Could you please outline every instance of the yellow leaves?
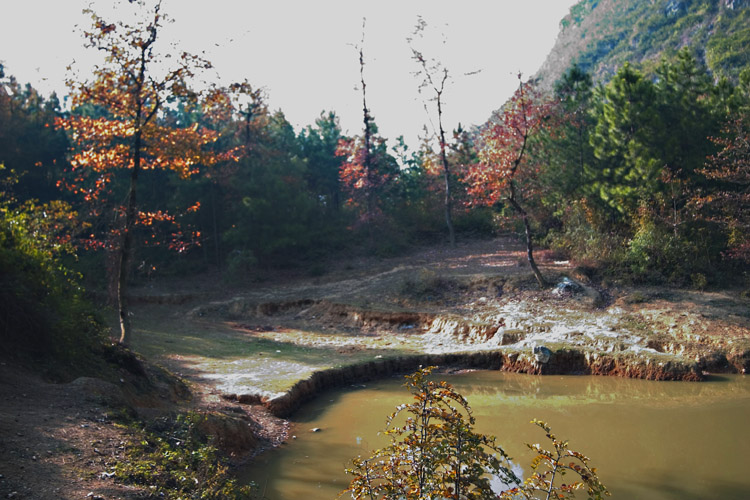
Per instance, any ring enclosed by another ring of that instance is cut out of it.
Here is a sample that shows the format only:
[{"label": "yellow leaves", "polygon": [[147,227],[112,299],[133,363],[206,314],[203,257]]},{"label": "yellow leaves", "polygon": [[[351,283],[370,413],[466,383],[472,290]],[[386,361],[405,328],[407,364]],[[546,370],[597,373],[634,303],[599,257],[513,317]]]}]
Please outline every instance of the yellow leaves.
[{"label": "yellow leaves", "polygon": [[168,169],[176,172],[184,178],[192,175],[198,172],[198,165],[211,166],[220,161],[221,157],[205,150],[206,146],[216,141],[217,137],[216,132],[199,128],[195,123],[192,127],[186,128],[156,127],[155,133],[151,133],[145,139],[147,156],[150,160],[145,168],[154,169]]},{"label": "yellow leaves", "polygon": [[108,24],[104,22],[101,18],[96,18],[94,25],[97,30],[103,35],[107,35],[115,31],[116,25],[112,24]]},{"label": "yellow leaves", "polygon": [[135,128],[131,122],[120,120],[112,120],[104,118],[93,118],[82,116],[73,116],[66,118],[57,118],[55,122],[57,127],[71,133],[72,139],[80,146],[88,146],[110,142],[117,138],[122,139],[132,137],[135,132]]},{"label": "yellow leaves", "polygon": [[138,212],[138,223],[142,225],[150,226],[157,222],[173,222],[176,218],[172,215],[160,210],[153,212]]}]

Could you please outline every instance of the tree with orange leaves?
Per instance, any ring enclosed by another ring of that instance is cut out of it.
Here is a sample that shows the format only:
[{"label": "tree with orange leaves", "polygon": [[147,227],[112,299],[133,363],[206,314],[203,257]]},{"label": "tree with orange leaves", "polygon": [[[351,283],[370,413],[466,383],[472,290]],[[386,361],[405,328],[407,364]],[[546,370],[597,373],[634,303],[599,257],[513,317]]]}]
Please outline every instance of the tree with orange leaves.
[{"label": "tree with orange leaves", "polygon": [[340,139],[335,154],[343,159],[339,172],[339,177],[343,190],[348,196],[346,204],[357,213],[357,225],[363,224],[371,232],[373,224],[383,217],[382,200],[383,189],[392,178],[396,167],[387,153],[385,140],[377,136],[368,136],[370,147],[368,148],[362,135]]},{"label": "tree with orange leaves", "polygon": [[[60,183],[62,187],[82,197],[84,205],[94,220],[105,227],[100,231],[88,230],[88,244],[94,247],[105,248],[112,252],[115,262],[111,270],[119,311],[121,344],[129,344],[131,330],[126,293],[128,273],[135,245],[134,234],[137,226],[155,227],[155,223],[173,223],[175,216],[163,210],[140,211],[137,197],[139,178],[147,172],[171,171],[184,178],[196,173],[200,165],[212,164],[216,158],[206,152],[206,146],[215,140],[215,134],[195,126],[182,127],[162,119],[166,103],[174,99],[196,100],[199,96],[188,86],[197,71],[210,68],[209,62],[185,52],[174,58],[173,54],[157,52],[158,35],[166,20],[160,1],[151,7],[145,0],[138,0],[123,6],[134,10],[135,21],[110,24],[91,10],[83,11],[92,17],[92,29],[84,32],[87,47],[104,52],[104,62],[94,68],[92,80],[68,82],[72,94],[74,114],[58,120],[58,126],[68,132],[72,142],[70,177]],[[182,251],[189,242],[177,230],[171,243],[174,248]]]},{"label": "tree with orange leaves", "polygon": [[525,231],[528,261],[539,285],[543,287],[547,284],[537,266],[533,256],[533,243],[529,212],[524,208],[525,198],[532,194],[530,189],[526,189],[522,181],[534,176],[533,168],[526,161],[527,154],[533,134],[542,127],[546,118],[550,112],[550,103],[542,99],[532,83],[522,81],[519,73],[519,88],[501,110],[497,112],[485,127],[481,134],[478,153],[479,162],[471,166],[465,179],[470,186],[468,192],[473,204],[491,206],[501,203],[508,203],[523,220]]}]

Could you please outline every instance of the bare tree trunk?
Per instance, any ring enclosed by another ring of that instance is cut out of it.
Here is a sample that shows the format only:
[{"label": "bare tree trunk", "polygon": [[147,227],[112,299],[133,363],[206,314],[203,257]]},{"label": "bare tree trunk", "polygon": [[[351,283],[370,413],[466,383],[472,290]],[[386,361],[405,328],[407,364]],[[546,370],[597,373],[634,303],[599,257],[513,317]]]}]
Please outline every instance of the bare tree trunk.
[{"label": "bare tree trunk", "polygon": [[117,296],[120,327],[120,336],[119,343],[126,346],[130,344],[131,332],[130,312],[127,295],[127,282],[133,250],[133,231],[135,226],[137,214],[137,185],[141,162],[143,131],[144,124],[149,122],[155,115],[159,106],[157,102],[144,120],[144,101],[142,93],[146,79],[147,50],[156,37],[156,31],[152,30],[150,41],[141,48],[140,67],[135,89],[136,105],[134,120],[134,132],[132,153],[133,159],[127,203],[125,213],[125,221],[121,243],[117,284]]},{"label": "bare tree trunk", "polygon": [[364,163],[366,186],[366,214],[365,218],[368,234],[368,238],[370,247],[374,246],[374,238],[372,224],[374,216],[373,184],[374,185],[371,150],[372,134],[371,118],[366,100],[366,84],[364,76],[364,71],[365,63],[363,50],[365,33],[365,21],[363,18],[362,41],[359,50],[360,76],[361,81],[364,131]]},{"label": "bare tree trunk", "polygon": [[535,261],[533,254],[533,239],[528,214],[516,200],[514,183],[511,181],[510,186],[511,196],[507,198],[507,199],[513,207],[522,217],[525,229],[526,244],[527,252],[527,259],[534,275],[538,283],[541,288],[546,288],[548,284],[541,273]]},{"label": "bare tree trunk", "polygon": [[[523,111],[523,120],[524,124],[521,147],[513,163],[508,182],[508,186],[510,194],[506,199],[522,217],[525,229],[525,233],[527,250],[527,259],[534,275],[538,283],[541,288],[546,288],[548,285],[537,266],[533,256],[533,242],[531,229],[528,214],[517,200],[515,176],[523,158],[528,144],[529,133],[530,129],[528,122],[527,104],[524,98],[521,102],[521,107]],[[519,88],[523,91],[523,84],[521,83]],[[519,80],[521,75],[519,73]]]}]

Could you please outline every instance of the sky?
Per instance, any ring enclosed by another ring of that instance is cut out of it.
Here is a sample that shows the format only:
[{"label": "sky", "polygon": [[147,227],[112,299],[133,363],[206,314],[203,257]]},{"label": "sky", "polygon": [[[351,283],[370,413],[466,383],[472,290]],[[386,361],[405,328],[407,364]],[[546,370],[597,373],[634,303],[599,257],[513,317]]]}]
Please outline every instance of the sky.
[{"label": "sky", "polygon": [[[162,40],[176,41],[180,49],[203,55],[214,64],[214,77],[224,84],[246,80],[265,91],[271,110],[281,109],[297,131],[313,123],[322,111],[336,111],[345,134],[361,133],[362,110],[357,46],[363,45],[368,105],[380,131],[390,142],[402,134],[412,148],[416,147],[426,125],[430,134],[438,123],[430,93],[419,93],[419,79],[413,74],[418,68],[407,42],[420,15],[428,25],[424,37],[417,45],[426,58],[440,61],[451,76],[444,93],[444,126],[448,132],[461,123],[464,127],[481,124],[508,99],[518,85],[517,73],[530,77],[538,70],[555,42],[561,20],[578,0],[464,0],[460,2],[439,0],[210,0],[163,0],[163,9],[174,21],[163,30]],[[67,93],[64,83],[70,64],[83,75],[99,54],[84,47],[80,29],[89,27],[89,19],[81,11],[89,6],[107,20],[120,15],[109,0],[0,0],[0,59],[7,73],[49,95],[54,89],[61,96]]]}]

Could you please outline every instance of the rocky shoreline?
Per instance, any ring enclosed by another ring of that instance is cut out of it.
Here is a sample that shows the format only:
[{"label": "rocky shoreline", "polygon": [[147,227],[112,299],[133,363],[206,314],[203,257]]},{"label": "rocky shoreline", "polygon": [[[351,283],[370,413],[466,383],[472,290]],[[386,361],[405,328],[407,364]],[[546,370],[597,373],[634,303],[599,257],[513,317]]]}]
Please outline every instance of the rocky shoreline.
[{"label": "rocky shoreline", "polygon": [[[595,375],[671,381],[703,381],[708,373],[746,373],[750,368],[750,345],[745,338],[731,339],[678,331],[673,324],[668,334],[655,327],[651,335],[624,326],[621,320],[625,313],[618,310],[594,310],[590,302],[598,300],[594,293],[588,293],[547,304],[559,322],[535,309],[531,311],[524,310],[525,304],[539,304],[540,292],[527,293],[511,307],[494,305],[490,308],[473,307],[469,314],[439,313],[423,310],[380,310],[325,300],[293,300],[270,303],[237,298],[196,308],[190,313],[195,317],[213,317],[229,318],[235,328],[244,330],[256,337],[281,342],[291,342],[313,345],[319,341],[309,330],[348,330],[351,337],[337,337],[332,342],[339,346],[367,350],[367,340],[388,338],[387,346],[409,346],[410,354],[384,352],[374,359],[345,362],[340,366],[321,369],[301,377],[284,392],[272,394],[253,392],[225,392],[224,398],[242,403],[263,404],[273,415],[284,418],[290,416],[299,405],[328,389],[414,371],[420,366],[434,365],[444,369],[484,369],[536,375]],[[289,332],[302,323],[306,326],[304,338],[291,336]],[[355,343],[363,338],[365,346]]]}]

